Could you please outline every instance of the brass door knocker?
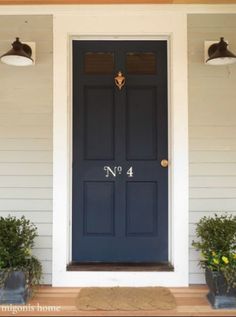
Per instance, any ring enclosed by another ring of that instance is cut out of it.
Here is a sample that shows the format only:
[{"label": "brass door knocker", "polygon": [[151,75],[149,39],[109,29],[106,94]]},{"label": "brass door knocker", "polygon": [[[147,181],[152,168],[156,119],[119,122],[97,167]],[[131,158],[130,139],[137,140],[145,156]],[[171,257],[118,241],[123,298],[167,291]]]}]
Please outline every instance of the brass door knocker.
[{"label": "brass door knocker", "polygon": [[115,78],[114,78],[116,86],[119,88],[120,91],[125,84],[125,78],[120,70]]}]

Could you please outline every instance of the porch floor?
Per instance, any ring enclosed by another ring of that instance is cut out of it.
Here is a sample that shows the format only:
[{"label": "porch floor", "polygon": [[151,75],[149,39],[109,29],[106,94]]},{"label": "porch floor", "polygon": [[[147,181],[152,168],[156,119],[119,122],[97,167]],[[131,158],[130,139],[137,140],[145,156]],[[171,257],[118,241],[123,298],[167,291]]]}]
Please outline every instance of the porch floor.
[{"label": "porch floor", "polygon": [[[88,316],[236,316],[236,310],[213,310],[208,303],[206,298],[207,290],[206,286],[198,286],[194,285],[187,288],[170,288],[176,299],[177,307],[175,310],[163,311],[165,310],[160,311],[122,312],[118,311],[110,312],[92,311],[94,312],[77,311],[75,304],[75,298],[78,296],[79,288],[56,288],[48,286],[44,286],[40,287],[36,290],[35,297],[31,300],[27,306],[18,306],[18,311],[15,315],[12,310],[14,306],[8,306],[6,307],[0,306],[0,316],[12,316],[13,314],[16,316]],[[60,312],[55,312],[55,305]],[[7,313],[6,308],[11,309]],[[21,312],[24,308],[25,312]],[[50,312],[50,310],[54,310],[54,312]]]}]

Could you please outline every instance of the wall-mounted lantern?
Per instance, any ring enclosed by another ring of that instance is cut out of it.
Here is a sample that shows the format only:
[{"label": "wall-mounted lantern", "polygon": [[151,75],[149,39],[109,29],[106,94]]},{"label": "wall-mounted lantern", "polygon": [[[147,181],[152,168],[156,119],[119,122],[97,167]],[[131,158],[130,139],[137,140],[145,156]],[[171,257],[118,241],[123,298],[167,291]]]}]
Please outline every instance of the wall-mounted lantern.
[{"label": "wall-mounted lantern", "polygon": [[232,64],[236,62],[236,55],[235,55],[227,49],[228,43],[226,40],[225,42],[223,37],[221,37],[219,42],[206,41],[205,44],[205,63],[208,65],[223,65],[221,66]]},{"label": "wall-mounted lantern", "polygon": [[3,54],[0,58],[1,62],[2,62],[9,65],[18,66],[29,66],[34,64],[33,54],[34,56],[35,54],[35,43],[31,42],[32,43],[24,43],[20,42],[19,38],[17,37],[15,41],[12,43],[12,47],[7,53]]}]

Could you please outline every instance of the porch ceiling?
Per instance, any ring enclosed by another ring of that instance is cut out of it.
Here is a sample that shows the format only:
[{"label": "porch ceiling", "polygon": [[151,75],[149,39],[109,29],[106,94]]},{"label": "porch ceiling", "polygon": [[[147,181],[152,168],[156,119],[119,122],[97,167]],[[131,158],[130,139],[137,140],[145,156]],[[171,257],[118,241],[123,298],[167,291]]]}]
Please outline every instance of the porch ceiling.
[{"label": "porch ceiling", "polygon": [[49,4],[236,4],[236,0],[0,0],[0,5],[25,5],[42,4],[40,5]]}]

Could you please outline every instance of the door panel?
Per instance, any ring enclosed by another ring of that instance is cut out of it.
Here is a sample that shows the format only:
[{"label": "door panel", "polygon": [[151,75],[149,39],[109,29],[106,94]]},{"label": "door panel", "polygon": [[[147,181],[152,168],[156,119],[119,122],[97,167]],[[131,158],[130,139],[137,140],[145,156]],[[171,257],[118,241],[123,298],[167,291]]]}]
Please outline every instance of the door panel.
[{"label": "door panel", "polygon": [[[161,159],[168,159],[167,128],[167,41],[73,41],[73,171],[72,260],[76,262],[139,263],[151,263],[163,261],[168,261],[168,169],[160,166]],[[124,86],[120,90],[116,85],[114,79],[120,70],[126,79]]]},{"label": "door panel", "polygon": [[113,182],[85,182],[84,185],[84,234],[85,236],[94,235],[92,236],[101,235],[114,235],[114,201],[115,191]]},{"label": "door panel", "polygon": [[127,151],[127,160],[152,160],[157,159],[157,142],[156,109],[156,89],[152,87],[134,87],[130,88],[127,88],[127,111],[126,115]]},{"label": "door panel", "polygon": [[127,190],[126,192],[127,196],[126,200],[127,204],[126,210],[127,216],[126,222],[127,224],[127,231],[126,229],[127,236],[153,236],[157,235],[157,192],[157,182],[127,182]]},{"label": "door panel", "polygon": [[97,160],[101,159],[106,160],[114,160],[114,134],[115,122],[114,118],[115,114],[114,109],[114,95],[112,87],[85,87],[85,128],[84,135],[85,159],[90,160]]},{"label": "door panel", "polygon": [[155,54],[151,52],[128,52],[126,55],[126,68],[127,74],[140,74],[144,75],[151,74],[155,74],[157,70],[156,63],[156,54]]},{"label": "door panel", "polygon": [[84,59],[84,64],[85,74],[112,74],[114,73],[114,54],[109,52],[89,52],[85,54]]}]

